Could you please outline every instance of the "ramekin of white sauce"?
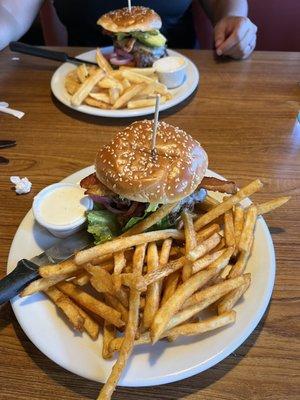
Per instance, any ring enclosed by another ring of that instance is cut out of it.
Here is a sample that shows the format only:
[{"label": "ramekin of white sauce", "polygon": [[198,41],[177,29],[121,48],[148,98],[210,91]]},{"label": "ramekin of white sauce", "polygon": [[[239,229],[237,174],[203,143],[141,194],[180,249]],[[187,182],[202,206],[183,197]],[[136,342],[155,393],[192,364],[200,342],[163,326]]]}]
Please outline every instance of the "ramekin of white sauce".
[{"label": "ramekin of white sauce", "polygon": [[93,208],[93,202],[91,198],[84,195],[84,189],[77,185],[68,183],[56,183],[45,188],[35,196],[33,204],[33,213],[37,222],[48,230],[53,235],[60,238],[66,237],[81,229],[86,220],[85,213]]},{"label": "ramekin of white sauce", "polygon": [[164,84],[170,89],[180,86],[183,82],[185,78],[186,74],[186,70],[187,64],[186,60],[182,57],[178,56],[168,56],[157,60],[153,63],[153,67],[157,74],[160,82]]}]

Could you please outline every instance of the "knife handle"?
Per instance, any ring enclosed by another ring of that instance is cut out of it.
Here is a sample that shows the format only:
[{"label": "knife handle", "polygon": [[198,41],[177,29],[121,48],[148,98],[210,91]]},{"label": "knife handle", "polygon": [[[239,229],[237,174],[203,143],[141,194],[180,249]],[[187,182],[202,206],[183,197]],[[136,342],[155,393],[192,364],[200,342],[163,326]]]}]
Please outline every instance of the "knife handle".
[{"label": "knife handle", "polygon": [[25,259],[21,259],[18,263],[15,269],[0,281],[0,305],[6,302],[11,299],[19,293],[26,285],[35,280],[39,277],[38,270],[38,266],[30,261]]},{"label": "knife handle", "polygon": [[10,50],[17,52],[26,54],[39,57],[50,59],[62,62],[66,62],[68,57],[66,53],[63,52],[47,50],[39,47],[29,45],[19,42],[14,41],[9,43],[9,46]]}]

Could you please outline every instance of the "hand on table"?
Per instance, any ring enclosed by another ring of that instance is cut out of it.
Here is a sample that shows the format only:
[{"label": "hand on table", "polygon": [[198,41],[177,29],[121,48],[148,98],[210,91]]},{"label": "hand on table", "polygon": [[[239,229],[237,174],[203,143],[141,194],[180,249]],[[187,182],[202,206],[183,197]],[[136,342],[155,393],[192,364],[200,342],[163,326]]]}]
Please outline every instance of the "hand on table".
[{"label": "hand on table", "polygon": [[221,19],[216,25],[214,30],[216,53],[220,56],[222,55],[229,56],[235,59],[245,59],[251,54],[255,47],[256,43],[256,37],[257,27],[251,22],[249,18],[233,16],[228,16]]}]

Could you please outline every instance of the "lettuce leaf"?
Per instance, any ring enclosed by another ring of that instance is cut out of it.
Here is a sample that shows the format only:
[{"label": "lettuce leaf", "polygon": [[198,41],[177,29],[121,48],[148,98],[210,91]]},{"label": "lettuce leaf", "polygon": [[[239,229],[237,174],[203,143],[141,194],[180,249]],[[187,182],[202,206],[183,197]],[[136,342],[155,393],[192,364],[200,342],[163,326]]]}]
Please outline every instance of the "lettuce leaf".
[{"label": "lettuce leaf", "polygon": [[105,210],[97,210],[95,211],[91,211],[87,212],[87,218],[88,226],[87,231],[93,235],[95,244],[99,244],[107,241],[120,234],[120,227],[118,223],[117,219],[115,215],[109,211]]},{"label": "lettuce leaf", "polygon": [[[145,218],[151,213],[155,211],[156,211],[159,206],[159,204],[155,203],[149,203],[149,204],[145,211],[143,216],[138,217],[134,217],[130,218],[122,230],[124,232],[128,230],[130,228],[135,225],[139,222]],[[157,228],[160,229],[164,229],[162,228]]]}]

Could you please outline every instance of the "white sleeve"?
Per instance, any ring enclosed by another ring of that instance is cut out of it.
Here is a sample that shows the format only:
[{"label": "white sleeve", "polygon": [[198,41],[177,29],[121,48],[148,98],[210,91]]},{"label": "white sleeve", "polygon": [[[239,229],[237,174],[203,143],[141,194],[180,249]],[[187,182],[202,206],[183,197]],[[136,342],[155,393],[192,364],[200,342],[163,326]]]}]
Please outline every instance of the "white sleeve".
[{"label": "white sleeve", "polygon": [[1,50],[8,45],[10,41],[17,40],[27,32],[35,18],[44,0],[0,0],[0,50]]}]

